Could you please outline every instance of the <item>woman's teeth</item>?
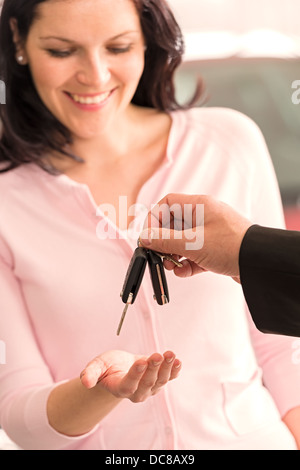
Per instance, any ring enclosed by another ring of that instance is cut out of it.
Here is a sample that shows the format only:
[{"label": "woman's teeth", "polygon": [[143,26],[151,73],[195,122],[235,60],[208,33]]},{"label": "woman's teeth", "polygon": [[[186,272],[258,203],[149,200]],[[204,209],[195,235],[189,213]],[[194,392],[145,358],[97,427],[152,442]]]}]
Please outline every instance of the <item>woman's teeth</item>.
[{"label": "woman's teeth", "polygon": [[110,92],[107,92],[93,97],[82,97],[78,95],[74,94],[75,95],[71,94],[70,95],[73,99],[75,101],[81,104],[99,104],[103,102],[107,99],[110,94]]}]

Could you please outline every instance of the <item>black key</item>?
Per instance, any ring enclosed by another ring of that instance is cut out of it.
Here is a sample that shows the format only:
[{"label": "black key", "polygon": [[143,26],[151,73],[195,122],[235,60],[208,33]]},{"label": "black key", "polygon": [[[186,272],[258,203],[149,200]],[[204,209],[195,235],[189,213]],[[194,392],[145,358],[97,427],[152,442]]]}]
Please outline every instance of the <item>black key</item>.
[{"label": "black key", "polygon": [[123,311],[116,335],[119,335],[129,306],[133,304],[135,300],[143,278],[146,266],[148,259],[147,252],[144,248],[138,247],[135,251],[130,262],[126,275],[123,287],[121,294],[122,300],[126,305]]},{"label": "black key", "polygon": [[148,253],[148,260],[151,279],[154,292],[154,298],[159,305],[166,305],[169,301],[169,294],[168,289],[162,257],[153,251],[149,250]]}]

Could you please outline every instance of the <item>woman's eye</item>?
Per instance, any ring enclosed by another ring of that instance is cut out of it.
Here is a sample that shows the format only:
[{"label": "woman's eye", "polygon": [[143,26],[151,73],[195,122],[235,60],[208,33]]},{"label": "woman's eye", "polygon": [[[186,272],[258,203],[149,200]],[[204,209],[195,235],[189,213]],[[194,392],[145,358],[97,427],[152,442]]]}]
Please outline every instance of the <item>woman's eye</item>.
[{"label": "woman's eye", "polygon": [[[52,56],[52,57],[61,58],[66,58],[70,56],[74,52],[70,50],[65,50],[47,49],[48,54]],[[132,44],[128,46],[120,47],[116,46],[108,47],[108,51],[113,54],[116,55],[126,53],[130,51],[132,47]]]},{"label": "woman's eye", "polygon": [[130,51],[132,46],[130,44],[129,46],[123,47],[112,47],[108,48],[109,51],[114,54],[120,54],[125,53]]},{"label": "woman's eye", "polygon": [[68,57],[70,56],[72,52],[68,50],[69,51],[65,51],[50,49],[48,49],[47,52],[53,57],[63,58]]}]

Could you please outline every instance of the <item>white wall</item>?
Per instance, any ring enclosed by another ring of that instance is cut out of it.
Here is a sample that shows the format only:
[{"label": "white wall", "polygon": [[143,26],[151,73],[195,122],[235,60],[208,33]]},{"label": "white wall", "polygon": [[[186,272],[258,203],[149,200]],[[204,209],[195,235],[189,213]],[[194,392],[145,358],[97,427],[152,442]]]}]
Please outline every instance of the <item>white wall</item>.
[{"label": "white wall", "polygon": [[244,32],[253,29],[266,28],[275,29],[287,34],[300,36],[300,0],[169,0],[169,4],[173,9],[180,24],[183,30],[233,30],[237,32]]}]

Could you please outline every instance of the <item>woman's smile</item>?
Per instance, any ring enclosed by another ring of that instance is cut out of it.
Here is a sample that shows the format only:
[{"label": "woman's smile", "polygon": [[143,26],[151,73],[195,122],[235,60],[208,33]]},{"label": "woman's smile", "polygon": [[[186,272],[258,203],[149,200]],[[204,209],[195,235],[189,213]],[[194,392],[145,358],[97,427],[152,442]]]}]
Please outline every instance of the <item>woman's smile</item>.
[{"label": "woman's smile", "polygon": [[96,94],[83,94],[64,92],[65,94],[71,101],[76,107],[84,111],[97,111],[103,108],[107,104],[114,93],[116,88],[109,91],[104,92]]}]

